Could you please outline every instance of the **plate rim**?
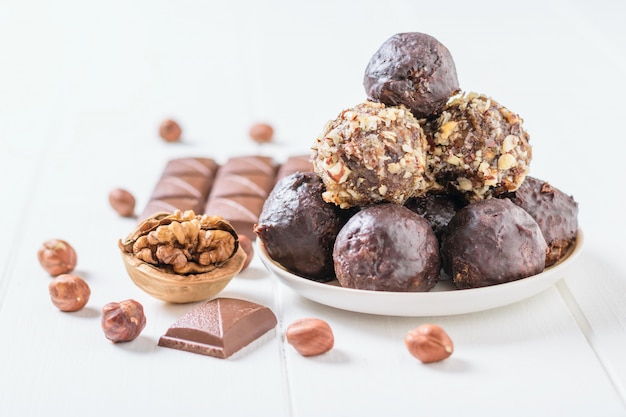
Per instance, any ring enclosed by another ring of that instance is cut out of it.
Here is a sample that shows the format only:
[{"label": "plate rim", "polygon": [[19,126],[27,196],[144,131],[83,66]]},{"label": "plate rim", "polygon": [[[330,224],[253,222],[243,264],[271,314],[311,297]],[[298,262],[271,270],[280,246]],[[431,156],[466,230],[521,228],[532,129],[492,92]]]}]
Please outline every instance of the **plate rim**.
[{"label": "plate rim", "polygon": [[[300,295],[317,303],[344,310],[370,314],[404,316],[427,316],[464,314],[505,306],[529,298],[549,288],[557,282],[564,278],[564,273],[579,256],[584,246],[584,234],[580,227],[577,233],[576,243],[569,251],[568,256],[556,264],[547,268],[539,274],[506,283],[471,289],[455,289],[439,291],[419,292],[398,292],[352,289],[326,283],[314,281],[297,275],[290,272],[268,255],[263,243],[260,239],[256,239],[256,243],[260,257],[265,267],[285,285],[289,287]],[[448,312],[443,308],[428,314],[421,313],[419,308],[405,313],[400,313],[393,308],[387,309],[383,306],[377,305],[371,309],[355,309],[346,305],[342,306],[334,302],[328,303],[320,300],[294,287],[305,287],[313,291],[330,291],[336,296],[344,295],[349,301],[357,297],[366,298],[391,298],[405,302],[412,301],[419,303],[427,299],[429,303],[455,303],[460,301],[475,300],[501,293],[514,293],[520,289],[521,297],[511,297],[513,301],[501,303],[484,303],[484,308],[478,307],[463,309],[452,307]]]}]

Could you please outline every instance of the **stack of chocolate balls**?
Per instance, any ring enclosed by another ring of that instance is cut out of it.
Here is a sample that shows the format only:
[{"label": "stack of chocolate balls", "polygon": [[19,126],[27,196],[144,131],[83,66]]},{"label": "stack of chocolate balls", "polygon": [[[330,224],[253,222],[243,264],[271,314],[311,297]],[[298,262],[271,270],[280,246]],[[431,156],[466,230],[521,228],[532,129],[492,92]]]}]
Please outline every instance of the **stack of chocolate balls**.
[{"label": "stack of chocolate balls", "polygon": [[400,33],[389,38],[372,57],[365,71],[364,82],[367,100],[343,111],[326,125],[313,144],[311,157],[315,173],[295,174],[280,181],[268,199],[255,230],[270,256],[290,271],[309,279],[325,281],[336,278],[343,287],[385,291],[430,291],[442,276],[441,269],[462,289],[504,283],[537,274],[562,259],[575,243],[578,229],[576,201],[545,182],[528,176],[533,151],[520,117],[488,96],[460,90],[454,61],[448,49],[433,37],[422,33]]}]

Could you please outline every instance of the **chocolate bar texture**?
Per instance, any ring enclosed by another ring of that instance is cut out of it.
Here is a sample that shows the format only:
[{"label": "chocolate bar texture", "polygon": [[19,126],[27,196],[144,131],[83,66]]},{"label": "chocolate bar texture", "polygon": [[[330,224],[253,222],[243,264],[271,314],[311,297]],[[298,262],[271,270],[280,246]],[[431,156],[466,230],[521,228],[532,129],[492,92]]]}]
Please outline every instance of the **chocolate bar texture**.
[{"label": "chocolate bar texture", "polygon": [[296,155],[288,158],[282,165],[275,162],[270,156],[241,156],[229,158],[221,167],[214,159],[203,157],[194,157],[173,159],[168,161],[140,218],[144,219],[160,211],[170,212],[192,210],[198,214],[218,215],[228,220],[238,233],[246,236],[253,240],[257,237],[252,230],[262,211],[264,203],[276,182],[281,178],[297,171],[310,172],[313,168],[308,155]]},{"label": "chocolate bar texture", "polygon": [[234,298],[216,298],[200,305],[190,311],[175,322],[159,340],[158,345],[171,348],[225,359],[249,344],[276,326],[277,322],[276,316],[269,308],[253,302]]}]

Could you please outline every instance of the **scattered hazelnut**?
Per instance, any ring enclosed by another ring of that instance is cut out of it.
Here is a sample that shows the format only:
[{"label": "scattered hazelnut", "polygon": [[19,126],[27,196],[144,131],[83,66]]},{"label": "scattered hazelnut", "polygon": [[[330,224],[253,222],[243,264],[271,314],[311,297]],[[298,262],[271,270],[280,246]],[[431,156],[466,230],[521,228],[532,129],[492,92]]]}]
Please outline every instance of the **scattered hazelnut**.
[{"label": "scattered hazelnut", "polygon": [[331,327],[323,320],[315,318],[305,318],[294,321],[287,329],[286,334],[287,342],[293,346],[302,356],[313,356],[322,354],[332,349],[334,345],[334,338]]},{"label": "scattered hazelnut", "polygon": [[249,131],[249,135],[255,142],[260,143],[265,143],[270,142],[273,138],[274,130],[272,126],[268,124],[264,123],[257,123],[252,125]]},{"label": "scattered hazelnut", "polygon": [[424,324],[408,332],[405,338],[405,343],[410,353],[415,357],[424,363],[428,363],[441,361],[449,357],[453,352],[453,342],[443,328],[437,325],[431,324]]},{"label": "scattered hazelnut", "polygon": [[107,339],[115,343],[132,341],[139,336],[146,324],[146,318],[141,304],[135,300],[129,299],[119,302],[112,302],[107,304],[103,307],[101,325]]},{"label": "scattered hazelnut", "polygon": [[119,188],[111,191],[109,195],[109,202],[111,206],[120,216],[125,217],[131,217],[134,215],[135,203],[135,198],[131,193],[123,189]]},{"label": "scattered hazelnut", "polygon": [[74,271],[77,261],[77,256],[75,251],[69,243],[63,240],[57,239],[45,241],[42,246],[38,251],[38,259],[42,267],[52,276],[56,276]]},{"label": "scattered hazelnut", "polygon": [[167,142],[176,142],[180,140],[182,132],[182,129],[176,121],[169,119],[162,121],[159,130],[159,136]]},{"label": "scattered hazelnut", "polygon": [[243,249],[247,256],[243,266],[242,271],[246,269],[250,264],[252,260],[254,255],[254,251],[252,242],[250,238],[244,235],[239,235],[239,246]]},{"label": "scattered hazelnut", "polygon": [[49,283],[49,291],[52,302],[59,310],[66,312],[73,312],[82,309],[87,303],[90,297],[90,287],[82,278],[75,275],[65,274],[61,274]]}]

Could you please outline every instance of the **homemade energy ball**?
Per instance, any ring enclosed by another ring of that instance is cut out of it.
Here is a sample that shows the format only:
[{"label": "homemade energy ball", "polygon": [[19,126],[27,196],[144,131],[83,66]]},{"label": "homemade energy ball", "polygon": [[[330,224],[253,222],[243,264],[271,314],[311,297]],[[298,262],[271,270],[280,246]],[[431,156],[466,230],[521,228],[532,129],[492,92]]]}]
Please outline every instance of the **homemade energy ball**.
[{"label": "homemade energy ball", "polygon": [[334,205],[324,202],[322,198],[323,184],[314,172],[305,173],[297,172],[283,178],[277,183],[265,202],[258,223],[253,230],[264,245],[270,257],[288,270],[303,277],[318,281],[327,281],[334,278],[332,251],[336,236],[347,219],[348,213]]},{"label": "homemade energy ball", "polygon": [[507,199],[496,199],[492,198],[471,203],[457,212],[446,228],[441,243],[441,253],[444,272],[451,276],[458,289],[463,289],[480,287],[509,282],[537,274],[544,271],[547,245],[538,224],[527,212]]},{"label": "homemade energy ball", "polygon": [[451,55],[447,48],[433,37],[426,34],[413,32],[396,34],[387,40],[372,57],[367,66],[364,78],[364,86],[369,99],[391,105],[403,105],[410,109],[418,119],[431,117],[440,113],[448,99],[460,90],[455,65]]},{"label": "homemade energy ball", "polygon": [[433,288],[439,279],[440,265],[438,242],[427,221],[407,208],[396,204],[379,204],[362,209],[351,218],[338,234],[333,252],[335,271],[338,280],[342,287],[367,290],[407,292],[428,291]]},{"label": "homemade energy ball", "polygon": [[382,202],[404,203],[408,198],[423,194],[430,182],[424,177],[425,167],[425,150],[427,142],[419,123],[405,106],[389,106],[368,101],[341,112],[339,116],[327,124],[312,146],[312,161],[315,171],[324,182],[326,190],[323,194],[324,200],[344,208]]},{"label": "homemade energy ball", "polygon": [[570,247],[576,242],[578,227],[578,205],[575,200],[547,182],[528,176],[516,192],[510,195],[511,201],[529,213],[538,224],[548,245],[549,251],[546,256],[546,267],[555,264],[567,254]]},{"label": "homemade energy ball", "polygon": [[465,194],[470,201],[514,191],[521,185],[528,171],[532,156],[532,151],[529,141],[529,136],[522,126],[522,118],[490,98],[476,93],[467,93],[456,97],[448,103],[440,116],[435,121],[429,122],[424,126],[430,144],[427,163],[429,173],[442,188],[460,191]]},{"label": "homemade energy ball", "polygon": [[405,207],[418,214],[427,220],[439,240],[442,234],[449,222],[454,216],[465,204],[463,200],[458,195],[436,192],[429,192],[423,196],[409,199],[405,204]]}]

